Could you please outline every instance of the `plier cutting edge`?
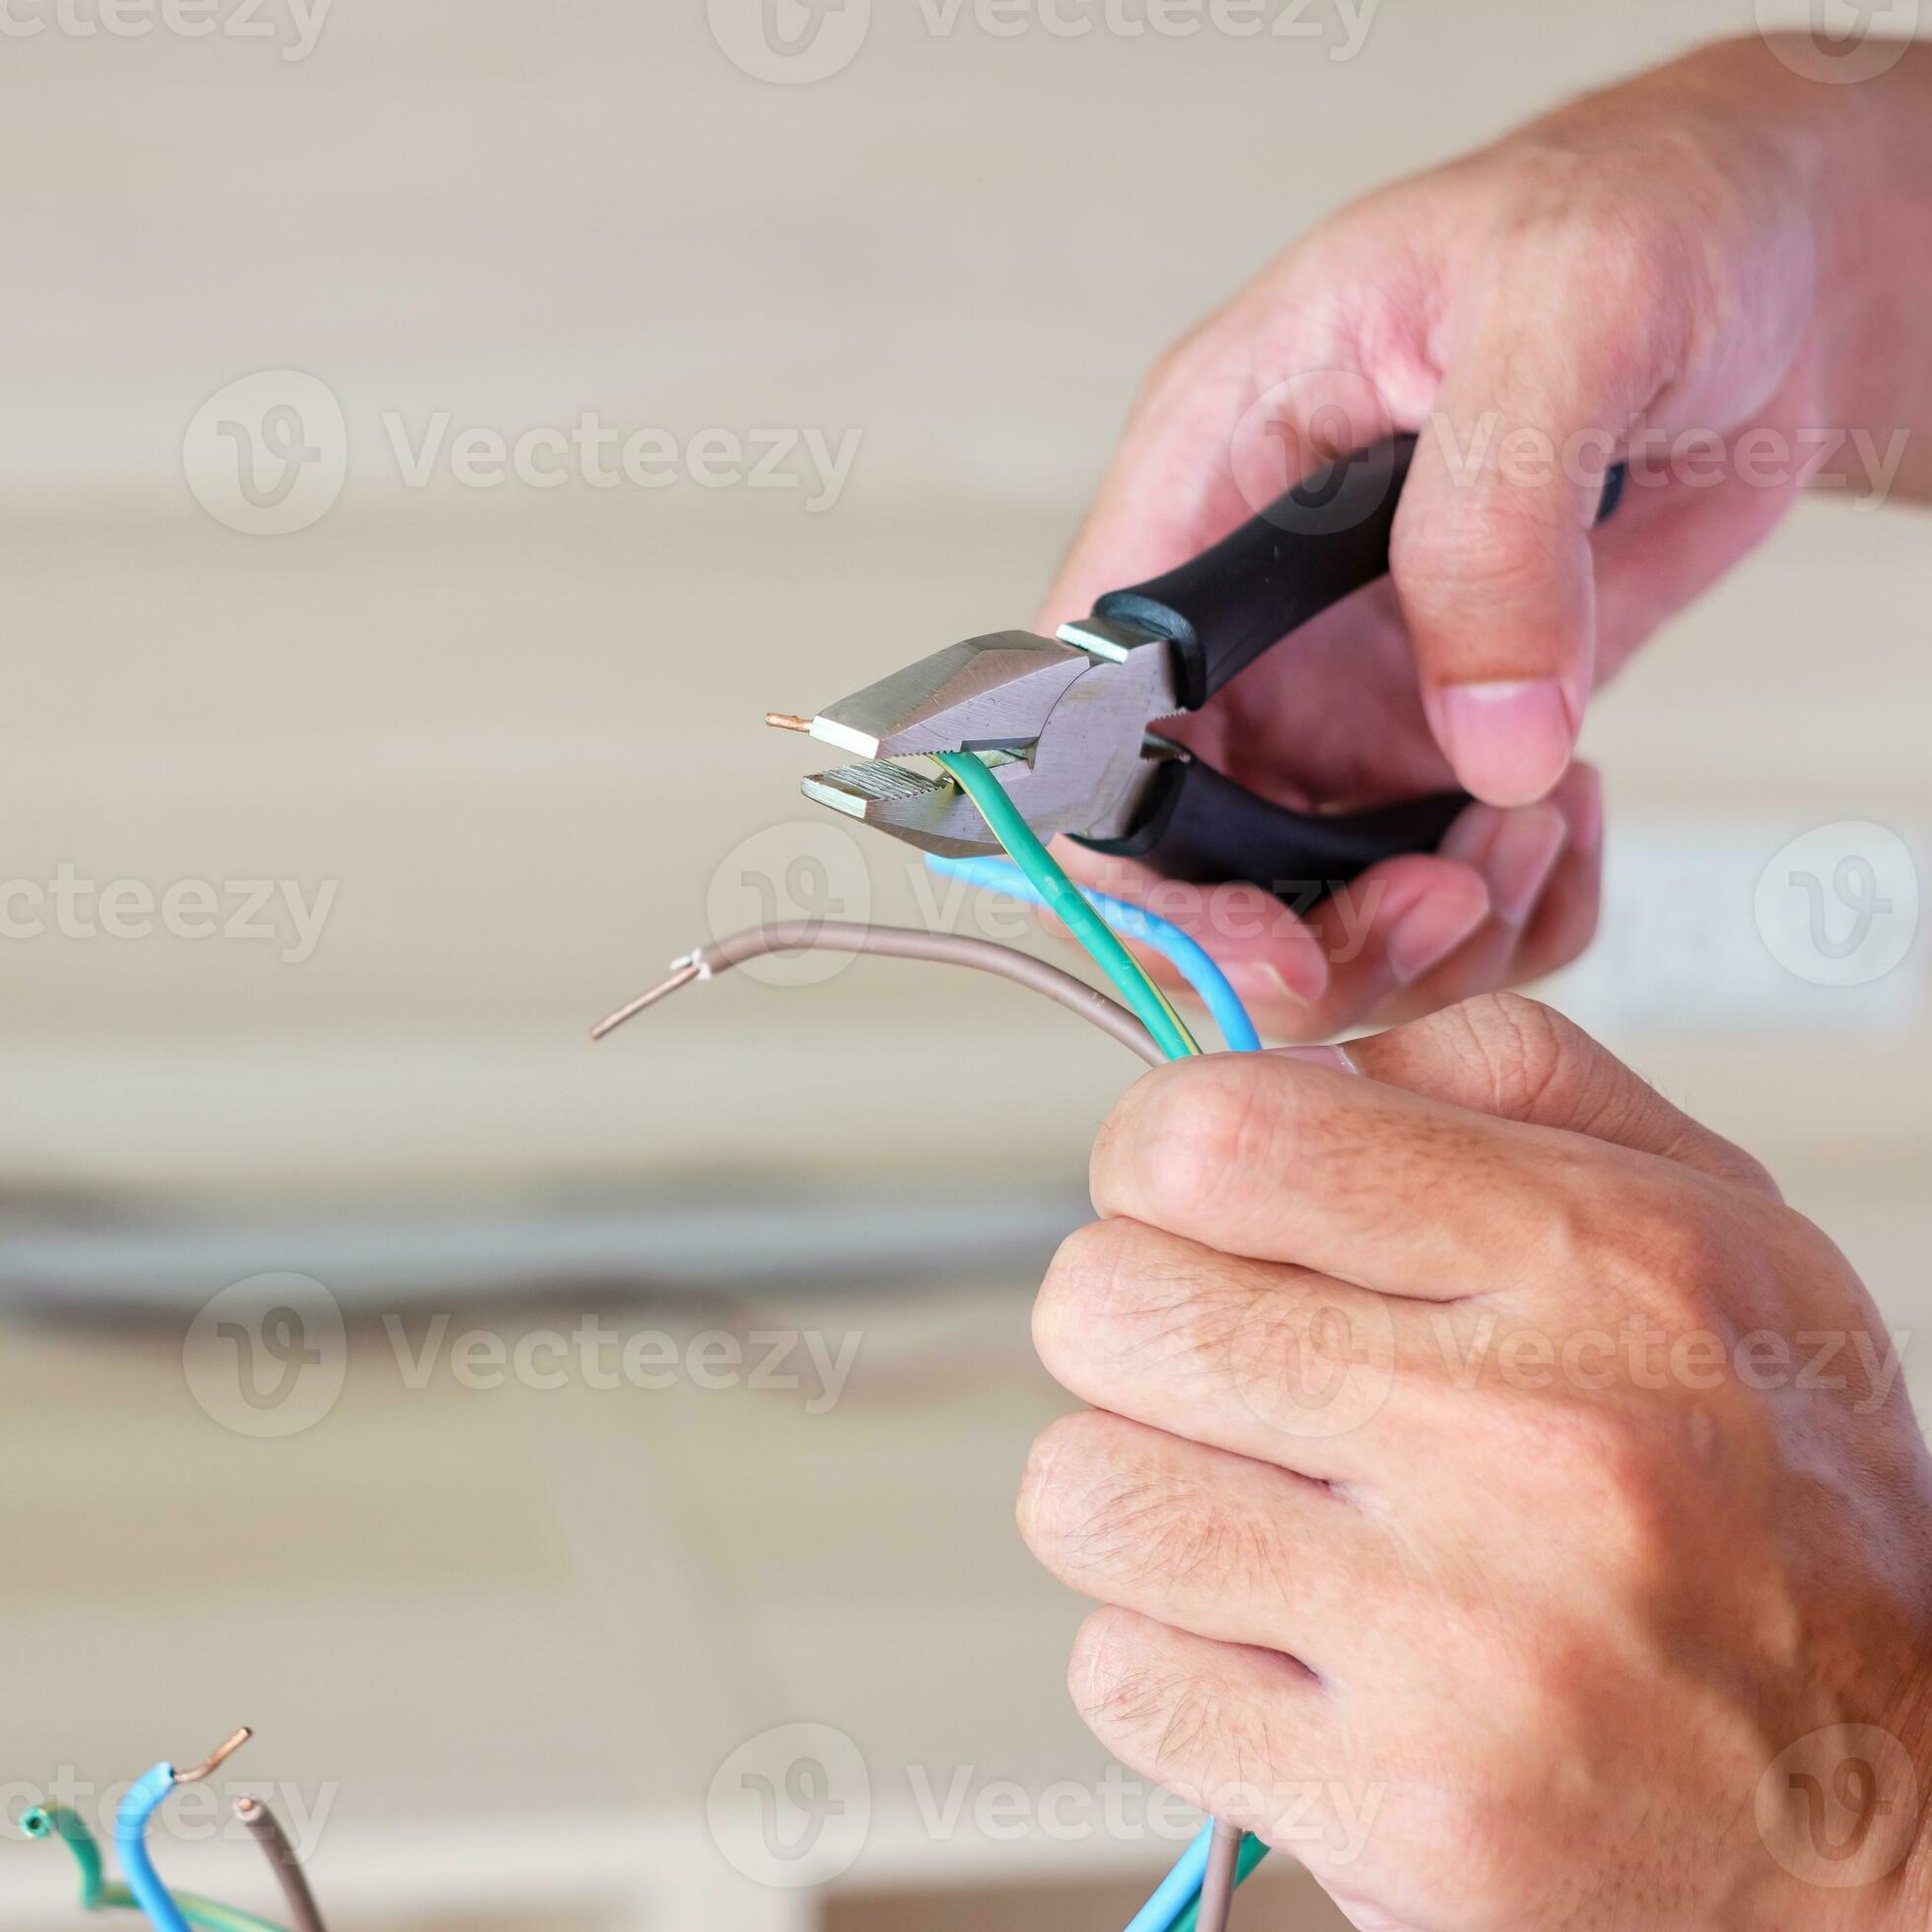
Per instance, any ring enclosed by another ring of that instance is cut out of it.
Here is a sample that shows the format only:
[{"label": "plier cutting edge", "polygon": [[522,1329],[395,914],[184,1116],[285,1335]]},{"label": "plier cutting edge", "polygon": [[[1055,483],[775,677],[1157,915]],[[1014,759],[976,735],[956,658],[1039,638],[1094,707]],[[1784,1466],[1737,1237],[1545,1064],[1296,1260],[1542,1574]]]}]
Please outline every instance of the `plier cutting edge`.
[{"label": "plier cutting edge", "polygon": [[[1158,733],[1161,720],[1200,708],[1260,656],[1336,603],[1387,575],[1396,510],[1417,442],[1405,435],[1343,457],[1290,490],[1219,543],[1160,577],[1101,596],[1089,617],[1062,626],[1056,639],[1010,630],[954,643],[823,709],[804,727],[859,760],[804,779],[804,795],[936,855],[955,857],[998,851],[995,836],[959,786],[892,762],[924,753],[985,753],[999,783],[1040,837],[1066,832],[1098,851],[1138,860],[1162,875],[1197,882],[1251,881],[1303,909],[1388,857],[1435,850],[1471,797],[1455,791],[1342,816],[1292,810],[1256,795]],[[1600,520],[1614,512],[1625,479],[1622,465],[1607,474]]]}]

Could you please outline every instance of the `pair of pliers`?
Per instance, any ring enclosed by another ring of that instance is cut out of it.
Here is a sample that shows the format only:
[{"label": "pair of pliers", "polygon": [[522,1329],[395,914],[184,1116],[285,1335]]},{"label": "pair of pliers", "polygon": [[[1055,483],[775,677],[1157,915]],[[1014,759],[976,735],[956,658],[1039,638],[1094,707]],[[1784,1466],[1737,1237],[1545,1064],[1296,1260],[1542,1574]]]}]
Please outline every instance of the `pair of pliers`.
[{"label": "pair of pliers", "polygon": [[[1343,457],[1283,495],[1215,546],[1161,576],[1101,597],[1088,617],[1063,626],[1054,640],[1017,630],[977,637],[944,648],[821,710],[807,724],[812,736],[861,760],[803,780],[806,796],[934,854],[954,857],[998,851],[994,835],[959,786],[892,762],[921,753],[983,752],[1012,803],[1042,838],[1061,832],[1183,881],[1258,883],[1301,911],[1386,858],[1435,850],[1471,797],[1448,792],[1343,816],[1294,811],[1254,794],[1158,733],[1161,720],[1200,708],[1259,657],[1331,606],[1387,575],[1396,510],[1417,442],[1405,435]],[[1614,512],[1625,479],[1622,465],[1608,471],[1600,518]]]}]

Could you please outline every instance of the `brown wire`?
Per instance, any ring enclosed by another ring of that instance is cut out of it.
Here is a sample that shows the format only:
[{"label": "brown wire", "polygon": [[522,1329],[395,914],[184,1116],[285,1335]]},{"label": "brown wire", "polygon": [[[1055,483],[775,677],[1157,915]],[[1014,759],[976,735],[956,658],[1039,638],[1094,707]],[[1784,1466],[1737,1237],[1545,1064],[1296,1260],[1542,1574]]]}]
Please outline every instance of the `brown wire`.
[{"label": "brown wire", "polygon": [[748,930],[702,947],[664,980],[591,1028],[591,1039],[599,1039],[661,999],[694,981],[777,951],[830,950],[941,963],[991,973],[1031,989],[1108,1033],[1152,1067],[1164,1064],[1165,1057],[1143,1025],[1117,1001],[1058,967],[997,942],[961,935],[891,927],[830,922],[798,922]]},{"label": "brown wire", "polygon": [[284,1897],[294,1932],[326,1932],[307,1878],[275,1815],[266,1805],[251,1797],[242,1797],[235,1805],[235,1816],[250,1833],[270,1863]]},{"label": "brown wire", "polygon": [[1197,1932],[1226,1932],[1237,1879],[1239,1858],[1244,1835],[1242,1828],[1216,1820],[1211,1836],[1208,1859],[1204,1875],[1197,1917]]}]

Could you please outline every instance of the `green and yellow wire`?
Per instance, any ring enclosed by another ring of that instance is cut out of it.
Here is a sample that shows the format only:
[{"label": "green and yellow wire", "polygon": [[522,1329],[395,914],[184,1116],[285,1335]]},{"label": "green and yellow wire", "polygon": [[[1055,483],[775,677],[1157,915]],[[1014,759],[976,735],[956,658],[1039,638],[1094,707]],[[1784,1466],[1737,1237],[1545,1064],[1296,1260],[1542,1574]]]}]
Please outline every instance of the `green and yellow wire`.
[{"label": "green and yellow wire", "polygon": [[[1001,847],[1114,985],[1171,1061],[1198,1055],[1201,1049],[1168,1000],[1057,862],[982,759],[973,753],[934,753],[935,759],[967,794]],[[1237,1888],[1270,1852],[1266,1842],[1247,1834],[1241,1844],[1235,1882]],[[1197,1932],[1200,1904],[1198,1888],[1193,1898],[1172,1921],[1171,1932]]]},{"label": "green and yellow wire", "polygon": [[[101,1848],[83,1818],[69,1806],[49,1805],[32,1809],[21,1817],[21,1828],[30,1839],[59,1837],[72,1855],[79,1870],[81,1909],[90,1912],[111,1909],[141,1909],[127,1887],[106,1881]],[[189,1895],[177,1894],[174,1900],[183,1916],[201,1932],[284,1932],[276,1923],[239,1909]]]},{"label": "green and yellow wire", "polygon": [[936,760],[961,787],[1003,849],[1108,978],[1170,1060],[1196,1056],[1202,1051],[1170,1002],[1059,865],[981,758],[973,753],[934,753]]}]

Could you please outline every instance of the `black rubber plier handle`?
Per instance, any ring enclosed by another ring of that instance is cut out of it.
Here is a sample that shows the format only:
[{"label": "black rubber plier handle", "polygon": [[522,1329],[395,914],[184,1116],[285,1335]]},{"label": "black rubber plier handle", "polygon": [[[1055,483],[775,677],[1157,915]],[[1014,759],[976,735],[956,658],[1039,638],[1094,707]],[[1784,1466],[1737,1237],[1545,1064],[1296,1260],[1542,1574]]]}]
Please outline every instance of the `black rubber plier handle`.
[{"label": "black rubber plier handle", "polygon": [[[1176,687],[1184,710],[1198,710],[1255,660],[1324,611],[1387,576],[1396,513],[1417,445],[1414,435],[1404,435],[1346,456],[1299,484],[1210,549],[1159,577],[1099,598],[1093,616],[1165,638],[1174,652]],[[1314,903],[1385,859],[1435,850],[1472,797],[1453,791],[1344,816],[1300,812],[1267,801],[1192,756],[1165,766],[1132,834],[1122,839],[1085,841],[1097,850],[1140,860],[1167,876],[1198,882],[1247,881],[1263,885],[1298,909]],[[1621,463],[1607,472],[1599,522],[1615,513],[1627,476]]]}]

